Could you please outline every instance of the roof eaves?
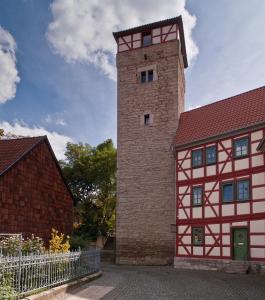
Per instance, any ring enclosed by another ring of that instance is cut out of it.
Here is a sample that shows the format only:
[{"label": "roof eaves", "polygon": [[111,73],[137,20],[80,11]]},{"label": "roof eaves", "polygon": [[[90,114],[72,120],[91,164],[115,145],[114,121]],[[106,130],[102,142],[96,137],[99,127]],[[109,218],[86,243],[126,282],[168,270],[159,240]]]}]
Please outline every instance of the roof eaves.
[{"label": "roof eaves", "polygon": [[228,131],[212,136],[207,137],[196,140],[194,140],[188,143],[179,144],[175,143],[173,146],[175,150],[183,150],[186,148],[200,145],[201,144],[207,142],[211,142],[216,140],[216,139],[228,137],[234,134],[241,133],[245,133],[252,129],[259,129],[264,127],[265,125],[265,121],[261,121],[263,122],[256,123],[246,127],[243,127]]}]

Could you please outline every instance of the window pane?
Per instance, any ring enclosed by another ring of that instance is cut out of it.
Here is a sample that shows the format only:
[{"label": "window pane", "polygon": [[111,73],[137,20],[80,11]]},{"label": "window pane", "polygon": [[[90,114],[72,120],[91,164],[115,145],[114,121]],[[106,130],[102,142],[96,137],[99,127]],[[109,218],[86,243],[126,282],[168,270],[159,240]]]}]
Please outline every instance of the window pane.
[{"label": "window pane", "polygon": [[197,149],[199,150],[194,150],[192,153],[192,165],[193,167],[197,167],[202,165],[202,149]]},{"label": "window pane", "polygon": [[151,115],[148,114],[144,115],[144,123],[145,125],[149,125],[150,123],[150,116]]},{"label": "window pane", "polygon": [[248,155],[248,140],[247,138],[243,138],[245,139],[236,140],[234,145],[235,157],[239,157],[243,156]]},{"label": "window pane", "polygon": [[247,180],[243,180],[245,181],[239,181],[237,184],[237,200],[241,201],[248,200],[249,200],[249,181]]},{"label": "window pane", "polygon": [[223,191],[223,202],[232,202],[234,199],[234,192],[233,183],[227,183],[229,184],[224,184],[222,188],[223,189],[222,193]]},{"label": "window pane", "polygon": [[147,72],[143,71],[141,73],[141,83],[145,83],[146,81],[146,73]]},{"label": "window pane", "polygon": [[152,44],[152,39],[151,32],[150,32],[143,34],[142,40],[143,46],[147,46]]},{"label": "window pane", "polygon": [[203,243],[203,228],[201,227],[195,227],[193,228],[192,229],[192,240],[193,244],[198,245],[202,245]]},{"label": "window pane", "polygon": [[153,70],[149,70],[148,73],[148,82],[153,81]]},{"label": "window pane", "polygon": [[193,195],[193,205],[201,205],[202,203],[202,187],[195,187],[192,189]]},{"label": "window pane", "polygon": [[214,146],[206,148],[206,163],[209,164],[216,163],[216,148],[217,147]]}]

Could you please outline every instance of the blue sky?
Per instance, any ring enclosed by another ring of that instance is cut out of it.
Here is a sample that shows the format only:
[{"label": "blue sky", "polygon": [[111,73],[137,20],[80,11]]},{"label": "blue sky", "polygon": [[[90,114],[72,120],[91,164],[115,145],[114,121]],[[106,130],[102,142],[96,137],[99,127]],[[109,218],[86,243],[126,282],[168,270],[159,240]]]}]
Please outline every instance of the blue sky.
[{"label": "blue sky", "polygon": [[265,41],[264,37],[265,1],[221,0],[217,1],[207,0],[180,0],[156,1],[146,0],[144,6],[141,0],[117,0],[113,1],[79,0],[0,0],[0,25],[2,29],[2,40],[0,30],[0,54],[2,49],[2,61],[0,55],[0,84],[6,88],[0,90],[0,127],[19,135],[32,135],[47,134],[58,158],[62,158],[66,141],[83,142],[95,145],[108,138],[116,139],[116,89],[114,59],[116,46],[112,35],[112,31],[183,14],[190,66],[186,71],[186,109],[209,103],[264,85],[265,79]]}]

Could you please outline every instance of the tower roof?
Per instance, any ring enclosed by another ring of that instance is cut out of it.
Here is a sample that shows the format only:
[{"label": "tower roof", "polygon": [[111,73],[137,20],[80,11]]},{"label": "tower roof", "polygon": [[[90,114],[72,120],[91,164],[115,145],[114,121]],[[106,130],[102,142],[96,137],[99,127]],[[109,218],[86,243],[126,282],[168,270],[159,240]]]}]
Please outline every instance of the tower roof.
[{"label": "tower roof", "polygon": [[117,43],[119,37],[120,37],[131,34],[136,33],[142,32],[147,30],[151,30],[161,26],[166,26],[174,24],[177,24],[179,28],[179,32],[181,44],[181,51],[183,56],[184,66],[185,68],[188,67],[188,63],[186,51],[185,39],[183,25],[182,18],[183,17],[180,16],[176,17],[159,21],[135,27],[117,32],[113,32],[113,35]]}]

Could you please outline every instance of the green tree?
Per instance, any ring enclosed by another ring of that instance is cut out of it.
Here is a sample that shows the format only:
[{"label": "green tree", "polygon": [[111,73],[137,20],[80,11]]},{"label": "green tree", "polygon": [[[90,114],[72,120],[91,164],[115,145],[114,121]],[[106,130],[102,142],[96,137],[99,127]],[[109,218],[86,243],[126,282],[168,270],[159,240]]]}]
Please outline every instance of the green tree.
[{"label": "green tree", "polygon": [[66,160],[60,162],[65,178],[69,185],[74,197],[75,213],[75,223],[76,231],[90,238],[95,239],[99,236],[107,237],[114,229],[115,221],[116,187],[116,150],[113,144],[112,140],[107,140],[95,147],[81,143],[77,144],[67,143]]}]

